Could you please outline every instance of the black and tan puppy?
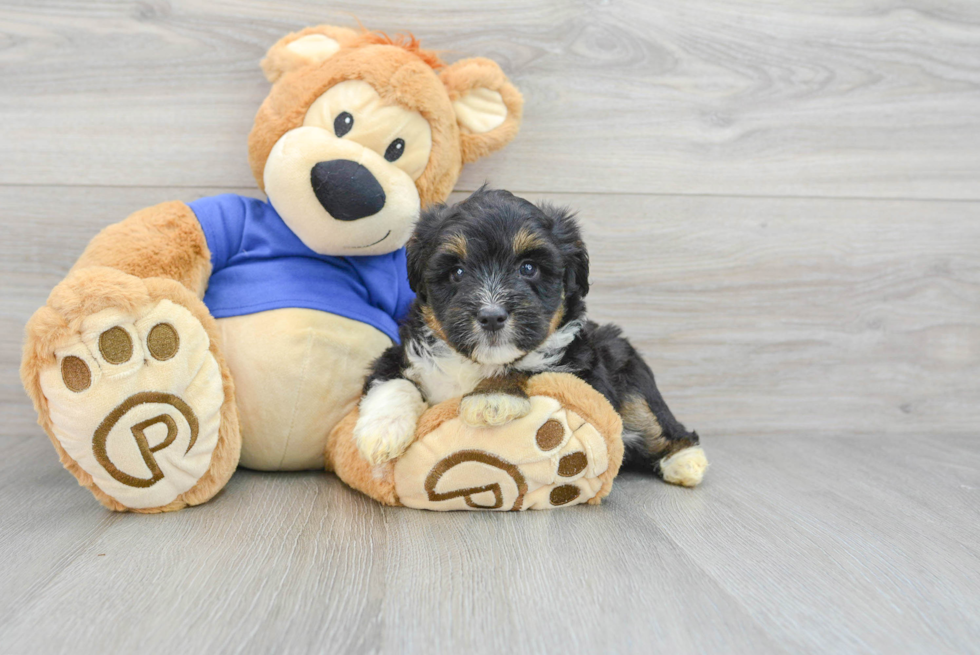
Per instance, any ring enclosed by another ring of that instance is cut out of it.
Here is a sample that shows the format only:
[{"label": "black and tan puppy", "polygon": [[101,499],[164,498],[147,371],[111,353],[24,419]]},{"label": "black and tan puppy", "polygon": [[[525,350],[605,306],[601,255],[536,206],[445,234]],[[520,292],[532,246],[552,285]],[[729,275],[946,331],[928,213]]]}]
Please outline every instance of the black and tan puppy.
[{"label": "black and tan puppy", "polygon": [[483,188],[458,205],[439,205],[424,212],[408,245],[408,274],[417,299],[401,332],[402,344],[389,348],[375,363],[366,383],[354,436],[363,455],[375,464],[399,456],[412,441],[418,417],[428,406],[462,394],[461,419],[472,425],[498,425],[525,415],[531,408],[523,385],[529,375],[545,371],[563,371],[579,376],[603,394],[624,419],[625,464],[641,465],[671,483],[695,487],[701,480],[707,463],[696,433],[687,431],[673,416],[658,390],[650,368],[614,325],[600,326],[586,319],[584,300],[589,288],[589,257],[571,212],[547,205],[537,206],[508,192]]}]

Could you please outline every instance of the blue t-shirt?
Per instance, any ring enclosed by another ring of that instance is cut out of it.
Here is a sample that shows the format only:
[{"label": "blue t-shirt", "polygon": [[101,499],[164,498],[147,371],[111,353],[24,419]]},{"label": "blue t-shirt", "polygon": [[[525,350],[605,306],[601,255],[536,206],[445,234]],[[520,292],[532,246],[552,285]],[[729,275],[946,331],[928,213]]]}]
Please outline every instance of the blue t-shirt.
[{"label": "blue t-shirt", "polygon": [[268,202],[231,194],[201,198],[189,204],[202,226],[210,252],[213,271],[203,300],[214,317],[230,317],[280,308],[306,308],[320,310],[363,322],[376,328],[398,343],[398,321],[405,316],[414,298],[407,279],[405,248],[383,255],[344,257],[317,254],[306,246],[292,231]]}]

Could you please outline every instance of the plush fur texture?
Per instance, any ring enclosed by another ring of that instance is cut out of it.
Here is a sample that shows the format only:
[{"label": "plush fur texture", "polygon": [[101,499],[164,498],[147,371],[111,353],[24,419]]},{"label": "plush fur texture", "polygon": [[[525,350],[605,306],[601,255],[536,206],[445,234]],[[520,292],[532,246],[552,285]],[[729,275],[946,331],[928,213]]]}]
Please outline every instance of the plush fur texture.
[{"label": "plush fur texture", "polygon": [[119,223],[107,227],[92,239],[71,270],[76,271],[92,266],[107,266],[140,278],[160,277],[176,281],[200,297],[204,294],[211,271],[210,254],[203,231],[192,210],[184,202],[170,201],[138,211]]},{"label": "plush fur texture", "polygon": [[544,395],[554,398],[564,407],[572,410],[594,425],[598,431],[606,440],[610,465],[608,471],[602,476],[603,484],[602,489],[589,504],[598,504],[610,491],[615,477],[624,461],[625,452],[624,443],[620,437],[623,427],[621,419],[607,399],[597,393],[589,393],[594,387],[586,386],[580,378],[560,373],[547,372],[535,375],[528,380],[526,391],[530,396]]},{"label": "plush fur texture", "polygon": [[508,143],[516,136],[521,122],[523,101],[521,95],[514,86],[510,84],[498,66],[490,60],[481,58],[473,58],[460,61],[440,72],[440,79],[449,91],[450,101],[456,101],[467,92],[479,87],[499,92],[508,109],[507,116],[501,125],[488,134],[474,134],[464,129],[461,135],[462,163],[470,163],[499,149]]},{"label": "plush fur texture", "polygon": [[[431,155],[420,177],[415,182],[420,203],[404,213],[404,222],[414,222],[419,207],[444,200],[451,191],[464,162],[501,148],[517,133],[523,100],[496,65],[488,60],[465,60],[447,67],[433,52],[422,49],[414,37],[390,38],[386,35],[331,26],[315,26],[284,37],[270,49],[261,66],[273,85],[256,116],[249,139],[248,158],[260,188],[269,153],[284,134],[303,125],[307,111],[317,98],[340,81],[359,80],[370,84],[384,101],[424,116],[432,132]],[[221,409],[220,436],[208,471],[195,486],[165,506],[136,511],[167,511],[203,502],[222,489],[238,463],[241,439],[231,373],[225,363],[216,324],[201,301],[211,273],[210,255],[202,229],[188,205],[173,201],[142,210],[96,236],[63,282],[54,289],[45,307],[38,310],[27,325],[21,378],[38,411],[39,422],[47,431],[66,468],[106,506],[119,511],[128,509],[98,489],[88,474],[68,456],[58,442],[40,381],[41,371],[57,365],[56,350],[78,335],[82,319],[110,307],[136,315],[149,304],[166,298],[187,308],[201,322],[210,339],[210,349],[221,369],[225,399]],[[505,103],[506,120],[485,132],[463,134],[452,101],[484,84]],[[280,424],[307,424],[296,418],[306,407],[272,407],[269,413],[282,412]],[[309,361],[283,361],[284,369],[304,370]],[[375,341],[358,345],[373,358],[380,350]],[[345,395],[356,398],[360,380]],[[331,426],[320,427],[324,442]],[[330,377],[332,372],[324,369],[317,374]]]},{"label": "plush fur texture", "polygon": [[[599,504],[609,493],[623,460],[622,421],[607,400],[580,379],[564,373],[542,373],[526,379],[523,388],[530,397],[552,398],[566,411],[573,412],[595,428],[604,444],[607,467],[599,477],[601,485],[597,493],[588,500],[588,504]],[[334,428],[327,443],[326,456],[328,467],[350,486],[384,504],[397,506],[402,504],[395,487],[395,470],[399,460],[393,459],[380,464],[372,464],[359,451],[354,432],[360,417],[359,410],[355,410]],[[439,429],[454,428],[465,432],[466,428],[460,426],[460,397],[448,399],[429,408],[423,413],[409,439],[408,449]],[[495,433],[493,439],[511,439],[516,443],[530,435],[515,433],[510,437]],[[439,455],[452,455],[451,450]],[[424,442],[420,447],[429,448]]]},{"label": "plush fur texture", "polygon": [[[309,28],[282,38],[269,52],[263,65],[274,86],[260,108],[249,141],[249,158],[256,181],[262,189],[265,162],[274,145],[285,133],[302,125],[306,110],[316,98],[338,82],[354,79],[364,80],[374,87],[386,103],[395,104],[420,113],[429,123],[432,131],[432,154],[424,173],[416,182],[423,207],[443,200],[450,193],[463,165],[503,147],[516,135],[521,119],[523,99],[494,61],[480,58],[462,60],[446,68],[434,53],[423,50],[413,38],[394,40],[372,33],[361,34],[328,26]],[[451,102],[468,90],[484,84],[501,95],[507,105],[508,117],[502,125],[486,134],[461,134]],[[310,66],[287,48],[290,43],[309,34],[323,34],[340,42],[341,50],[322,63]]]},{"label": "plush fur texture", "polygon": [[[206,502],[221,490],[230,478],[238,464],[240,445],[237,410],[234,401],[234,383],[221,352],[217,326],[201,301],[186,288],[174,281],[160,278],[140,279],[107,267],[90,267],[75,271],[52,292],[46,305],[33,315],[26,328],[28,338],[22,358],[21,378],[39,416],[39,424],[44,428],[56,450],[64,467],[106,507],[113,510],[152,513],[171,511]],[[91,477],[67,453],[57,440],[40,382],[41,369],[55,364],[54,352],[74,334],[78,332],[82,319],[101,310],[113,307],[135,315],[140,309],[165,299],[170,300],[187,308],[204,327],[210,340],[210,351],[220,366],[225,396],[221,409],[221,422],[217,446],[213,452],[209,470],[193,487],[165,506],[145,509],[129,509],[103,492],[94,484]]]},{"label": "plush fur texture", "polygon": [[[369,325],[334,314],[303,308],[283,308],[218,320],[224,356],[235,376],[236,399],[242,435],[241,467],[266,471],[306,470],[322,468],[326,433],[355,407],[360,397],[360,386],[373,359],[392,343],[387,336]],[[284,361],[297,364],[285,366]]]},{"label": "plush fur texture", "polygon": [[[479,404],[477,409],[463,411],[474,420],[490,423],[487,417],[516,417],[525,391],[512,389],[515,378],[542,371],[560,371],[574,374],[602,393],[624,420],[626,463],[644,468],[671,482],[693,487],[707,463],[701,450],[701,464],[689,458],[676,475],[665,476],[660,464],[672,455],[697,446],[700,439],[675,419],[659,392],[650,369],[616,326],[600,326],[586,319],[584,299],[588,291],[589,257],[572,213],[549,205],[536,206],[507,192],[483,188],[458,205],[433,207],[424,214],[409,245],[409,278],[419,297],[402,331],[402,344],[390,348],[377,362],[366,384],[362,412],[376,386],[390,380],[410,380],[430,403],[440,402],[448,394],[470,394],[463,402]],[[496,388],[487,388],[486,379],[497,378]]]}]

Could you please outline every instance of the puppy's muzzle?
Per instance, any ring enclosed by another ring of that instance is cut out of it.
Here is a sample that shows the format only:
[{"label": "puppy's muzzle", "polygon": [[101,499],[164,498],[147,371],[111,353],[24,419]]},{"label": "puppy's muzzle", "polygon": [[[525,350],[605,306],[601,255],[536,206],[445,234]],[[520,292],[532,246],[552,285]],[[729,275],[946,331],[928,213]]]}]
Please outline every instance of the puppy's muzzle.
[{"label": "puppy's muzzle", "polygon": [[311,169],[311,182],[316,198],[326,211],[334,218],[341,221],[352,221],[374,215],[383,209],[386,199],[382,186],[367,168],[356,162],[344,159],[319,162]]},{"label": "puppy's muzzle", "polygon": [[507,310],[498,305],[492,305],[480,309],[477,314],[477,321],[483,330],[489,332],[495,332],[500,330],[504,327],[509,316]]}]

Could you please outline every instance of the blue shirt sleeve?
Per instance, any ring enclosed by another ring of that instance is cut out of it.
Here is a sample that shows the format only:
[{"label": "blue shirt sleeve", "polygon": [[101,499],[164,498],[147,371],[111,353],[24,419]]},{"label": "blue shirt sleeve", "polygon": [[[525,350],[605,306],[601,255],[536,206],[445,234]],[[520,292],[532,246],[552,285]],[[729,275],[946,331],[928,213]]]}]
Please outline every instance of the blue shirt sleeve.
[{"label": "blue shirt sleeve", "polygon": [[226,266],[230,258],[240,251],[246,220],[246,205],[245,198],[234,194],[224,194],[216,196],[202,198],[187,204],[196,216],[204,232],[210,253],[213,273]]}]

